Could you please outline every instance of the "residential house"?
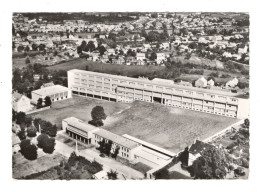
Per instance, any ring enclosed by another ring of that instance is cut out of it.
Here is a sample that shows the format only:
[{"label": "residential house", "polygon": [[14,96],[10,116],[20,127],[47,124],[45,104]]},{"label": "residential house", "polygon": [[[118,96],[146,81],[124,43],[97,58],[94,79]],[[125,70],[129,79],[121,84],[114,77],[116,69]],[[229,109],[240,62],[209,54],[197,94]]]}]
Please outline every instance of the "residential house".
[{"label": "residential house", "polygon": [[203,88],[207,86],[207,80],[203,77],[199,78],[199,79],[195,81],[195,87]]},{"label": "residential house", "polygon": [[12,108],[17,112],[26,112],[31,110],[32,108],[30,99],[24,95],[17,93],[19,92],[14,92],[12,95]]},{"label": "residential house", "polygon": [[165,54],[163,53],[157,53],[157,60],[156,58],[157,64],[159,64],[165,61],[166,59]]},{"label": "residential house", "polygon": [[237,86],[238,82],[239,82],[237,78],[235,78],[231,80],[226,83],[226,88],[233,88]]},{"label": "residential house", "polygon": [[139,60],[143,61],[146,57],[145,58],[145,53],[137,53],[136,55],[136,59]]}]

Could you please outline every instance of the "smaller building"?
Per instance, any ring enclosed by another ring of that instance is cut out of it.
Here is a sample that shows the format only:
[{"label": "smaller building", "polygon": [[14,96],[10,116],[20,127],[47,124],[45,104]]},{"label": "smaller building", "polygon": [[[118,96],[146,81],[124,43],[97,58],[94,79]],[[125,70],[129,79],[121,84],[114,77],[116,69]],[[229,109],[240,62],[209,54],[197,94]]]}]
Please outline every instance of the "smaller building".
[{"label": "smaller building", "polygon": [[41,98],[44,100],[46,96],[50,97],[52,102],[55,102],[61,100],[67,99],[72,97],[71,90],[66,87],[59,85],[55,85],[46,87],[36,90],[32,91],[32,101],[33,103],[37,103],[38,99]]},{"label": "smaller building", "polygon": [[203,77],[199,78],[196,82],[195,80],[195,86],[201,88],[203,88],[207,86],[207,80]]},{"label": "smaller building", "polygon": [[19,92],[14,92],[12,96],[12,108],[17,112],[26,112],[31,110],[32,108],[30,102],[31,104],[31,100],[27,97],[24,95],[17,93]]},{"label": "smaller building", "polygon": [[100,129],[96,127],[89,124],[88,123],[74,117],[68,117],[70,118],[63,119],[62,122],[62,129],[65,130],[67,134],[71,137],[80,141],[87,144],[91,144],[93,142],[92,137],[93,139],[93,133],[98,130]]}]

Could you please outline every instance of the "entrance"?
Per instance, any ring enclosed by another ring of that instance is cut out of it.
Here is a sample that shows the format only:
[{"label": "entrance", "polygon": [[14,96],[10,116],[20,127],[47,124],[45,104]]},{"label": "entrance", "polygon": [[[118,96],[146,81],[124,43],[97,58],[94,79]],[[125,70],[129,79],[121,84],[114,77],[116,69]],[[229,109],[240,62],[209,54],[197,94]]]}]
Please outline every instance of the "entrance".
[{"label": "entrance", "polygon": [[164,99],[157,97],[153,97],[153,102],[160,103],[161,105],[161,103],[165,104],[165,99]]}]

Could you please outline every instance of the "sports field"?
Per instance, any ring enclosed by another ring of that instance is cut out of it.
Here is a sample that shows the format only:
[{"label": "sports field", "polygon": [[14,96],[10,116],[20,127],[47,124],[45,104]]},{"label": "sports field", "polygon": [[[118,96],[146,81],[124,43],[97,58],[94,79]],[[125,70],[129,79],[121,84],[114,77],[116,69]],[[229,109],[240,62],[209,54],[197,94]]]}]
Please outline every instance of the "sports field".
[{"label": "sports field", "polygon": [[138,101],[129,104],[104,101],[75,96],[71,99],[54,103],[51,109],[32,115],[32,116],[41,118],[50,121],[60,127],[62,119],[73,116],[89,122],[91,118],[90,112],[95,105],[100,105],[104,107],[105,112],[108,116],[104,123],[104,128],[119,135],[127,134],[171,151],[176,153],[183,149],[194,141],[194,139],[199,139],[203,140],[213,135],[239,120],[231,118],[204,113],[197,112],[183,109],[166,107],[159,104],[155,104]]}]

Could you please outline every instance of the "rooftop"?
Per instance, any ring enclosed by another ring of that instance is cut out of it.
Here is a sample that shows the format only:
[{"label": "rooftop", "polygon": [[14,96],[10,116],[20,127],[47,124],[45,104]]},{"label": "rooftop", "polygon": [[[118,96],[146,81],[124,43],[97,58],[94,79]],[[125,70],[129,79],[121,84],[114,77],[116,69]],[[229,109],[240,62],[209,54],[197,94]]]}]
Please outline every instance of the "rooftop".
[{"label": "rooftop", "polygon": [[19,99],[20,101],[20,99],[22,96],[27,97],[17,92],[14,92],[12,95],[15,102],[17,102]]},{"label": "rooftop", "polygon": [[133,81],[147,84],[156,85],[160,85],[165,87],[181,89],[193,91],[206,93],[210,93],[218,95],[228,96],[233,97],[237,97],[238,95],[238,94],[230,92],[226,92],[221,90],[217,90],[207,89],[195,87],[190,87],[176,84],[170,85],[165,85],[165,83],[159,82],[153,82],[149,80],[146,80],[135,78],[124,76],[114,75],[103,73],[93,72],[89,71],[85,71],[77,69],[71,69],[73,70],[69,70],[69,72],[84,73],[88,74],[99,75],[103,77],[111,78],[115,78],[120,80]]},{"label": "rooftop", "polygon": [[50,95],[62,92],[64,92],[70,90],[66,87],[59,85],[55,85],[53,86],[46,87],[36,90],[35,90],[31,92],[39,95]]},{"label": "rooftop", "polygon": [[69,125],[74,127],[75,128],[79,129],[80,131],[87,132],[97,129],[98,129],[98,128],[87,123],[77,118],[73,117],[70,117],[63,120],[63,121],[67,122]]},{"label": "rooftop", "polygon": [[101,128],[102,129],[100,129],[93,134],[95,134],[112,141],[115,143],[116,143],[130,149],[133,149],[139,146],[138,143],[137,143],[126,138],[113,133]]}]

